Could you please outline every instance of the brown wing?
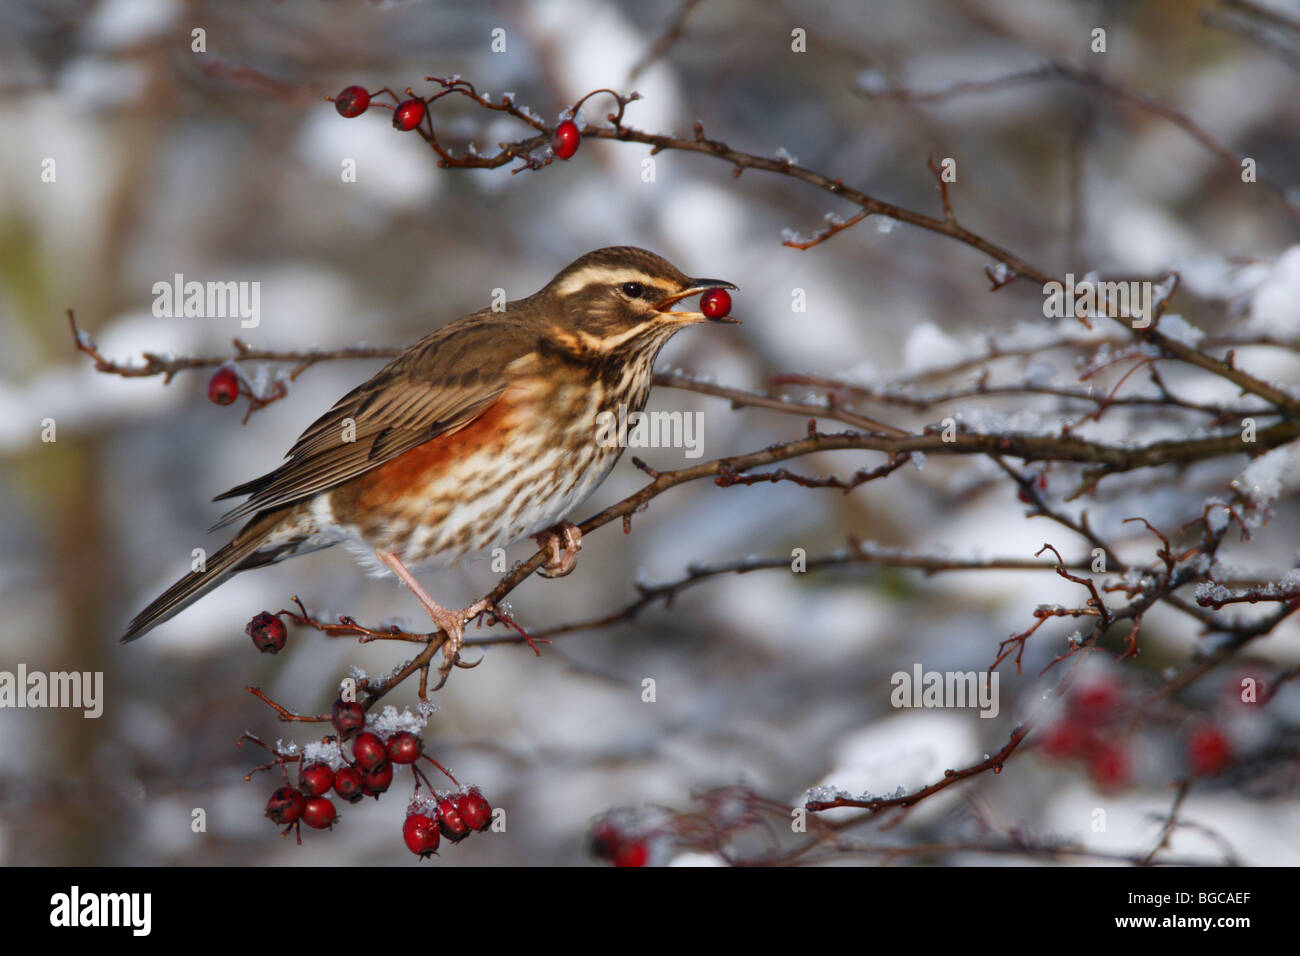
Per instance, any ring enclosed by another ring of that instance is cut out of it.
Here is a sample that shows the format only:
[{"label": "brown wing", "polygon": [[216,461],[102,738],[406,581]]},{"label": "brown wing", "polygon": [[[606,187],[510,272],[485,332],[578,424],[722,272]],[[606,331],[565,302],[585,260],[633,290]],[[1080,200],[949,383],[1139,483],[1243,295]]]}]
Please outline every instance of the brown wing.
[{"label": "brown wing", "polygon": [[506,365],[525,351],[526,343],[517,322],[491,313],[476,313],[429,334],[343,398],[304,432],[286,455],[287,461],[276,470],[221,494],[214,501],[249,494],[251,498],[226,514],[215,527],[220,527],[246,515],[289,504],[336,486],[371,469],[436,436],[466,426],[495,401],[507,388]]}]

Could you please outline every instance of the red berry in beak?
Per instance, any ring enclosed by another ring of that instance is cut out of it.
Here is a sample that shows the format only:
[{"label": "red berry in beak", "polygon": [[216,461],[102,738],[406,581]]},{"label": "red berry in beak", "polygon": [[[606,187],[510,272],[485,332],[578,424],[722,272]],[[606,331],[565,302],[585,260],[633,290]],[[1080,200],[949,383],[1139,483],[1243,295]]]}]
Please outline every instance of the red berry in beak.
[{"label": "red berry in beak", "polygon": [[715,288],[707,291],[702,295],[700,303],[701,312],[709,319],[718,319],[727,316],[730,312],[732,303],[730,295],[725,289]]}]

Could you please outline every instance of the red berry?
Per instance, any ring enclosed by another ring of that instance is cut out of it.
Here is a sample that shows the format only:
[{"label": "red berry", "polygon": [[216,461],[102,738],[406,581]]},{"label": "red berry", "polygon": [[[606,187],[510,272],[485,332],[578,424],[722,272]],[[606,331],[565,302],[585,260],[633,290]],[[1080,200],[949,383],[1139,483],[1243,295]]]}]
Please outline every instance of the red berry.
[{"label": "red berry", "polygon": [[392,123],[395,128],[401,131],[409,131],[419,126],[426,114],[426,106],[424,101],[416,98],[403,101],[395,108]]},{"label": "red berry", "polygon": [[1100,680],[1080,687],[1069,698],[1069,709],[1082,722],[1095,725],[1105,723],[1113,717],[1119,703],[1119,693],[1117,687],[1109,681]]},{"label": "red berry", "polygon": [[240,393],[240,385],[238,375],[234,368],[230,366],[222,366],[212,376],[208,384],[208,396],[210,401],[221,406],[225,406],[234,402]]},{"label": "red berry", "polygon": [[440,842],[438,825],[432,818],[423,814],[411,814],[405,820],[403,826],[403,839],[408,849],[423,859],[436,852]]},{"label": "red berry", "polygon": [[363,792],[376,798],[388,789],[392,782],[394,774],[394,765],[390,762],[386,762],[380,767],[369,771],[364,774]]},{"label": "red berry", "polygon": [[355,803],[364,797],[365,776],[354,767],[346,766],[339,769],[334,778],[334,789],[338,796],[350,803]]},{"label": "red berry", "polygon": [[618,848],[613,857],[613,865],[617,867],[645,867],[648,861],[649,852],[645,843],[639,840],[623,844]]},{"label": "red berry", "polygon": [[1130,770],[1128,757],[1124,750],[1107,742],[1099,741],[1092,749],[1088,762],[1089,773],[1097,784],[1105,789],[1124,787],[1129,782]]},{"label": "red berry", "polygon": [[357,85],[345,87],[334,99],[335,108],[340,115],[346,118],[353,118],[365,112],[370,102],[370,94],[365,88]]},{"label": "red berry", "polygon": [[365,711],[360,703],[340,700],[335,700],[331,710],[331,722],[341,736],[348,737],[365,726]]},{"label": "red berry", "polygon": [[265,812],[267,817],[278,825],[284,825],[291,824],[303,814],[308,799],[296,788],[285,786],[276,790],[269,799]]},{"label": "red berry", "polygon": [[489,828],[492,822],[492,810],[491,806],[477,787],[472,787],[455,798],[455,806],[461,817],[468,826],[475,830],[483,831]]},{"label": "red berry", "polygon": [[387,751],[383,741],[375,734],[371,732],[363,732],[353,742],[353,754],[356,762],[362,771],[369,771],[377,769],[389,763]]},{"label": "red berry", "polygon": [[309,798],[302,812],[302,822],[315,829],[323,829],[331,827],[337,815],[334,805],[329,799],[322,796]]},{"label": "red berry", "polygon": [[726,290],[719,288],[707,290],[701,297],[701,311],[707,318],[716,319],[727,316],[731,309],[732,303],[730,295]]},{"label": "red berry", "polygon": [[246,627],[246,633],[252,640],[256,648],[261,652],[275,654],[285,646],[286,638],[286,629],[282,620],[269,612],[264,611],[255,616]]},{"label": "red berry", "polygon": [[325,795],[334,784],[335,774],[333,770],[328,764],[321,762],[314,762],[301,768],[299,774],[299,789],[309,797],[317,797]]},{"label": "red berry", "polygon": [[623,837],[619,830],[610,823],[605,822],[596,825],[592,830],[589,839],[590,851],[595,858],[613,861],[623,844]]},{"label": "red berry", "polygon": [[470,826],[466,823],[458,810],[452,797],[447,796],[440,799],[438,806],[438,822],[442,835],[454,842],[458,842],[466,837],[472,832]]},{"label": "red berry", "polygon": [[1045,753],[1056,758],[1065,758],[1080,757],[1086,754],[1094,742],[1092,733],[1089,729],[1069,720],[1054,724],[1046,730],[1042,742]]},{"label": "red berry", "polygon": [[577,152],[581,139],[581,135],[577,124],[571,120],[565,120],[558,125],[553,133],[552,149],[556,157],[563,160],[569,159]]},{"label": "red berry", "polygon": [[1230,743],[1224,734],[1215,726],[1208,725],[1199,728],[1193,733],[1188,742],[1188,754],[1193,771],[1200,775],[1210,775],[1219,773],[1230,761],[1232,756]]},{"label": "red berry", "polygon": [[391,736],[387,743],[387,750],[389,758],[396,764],[410,764],[415,762],[422,753],[422,743],[419,737],[409,731],[399,731]]}]

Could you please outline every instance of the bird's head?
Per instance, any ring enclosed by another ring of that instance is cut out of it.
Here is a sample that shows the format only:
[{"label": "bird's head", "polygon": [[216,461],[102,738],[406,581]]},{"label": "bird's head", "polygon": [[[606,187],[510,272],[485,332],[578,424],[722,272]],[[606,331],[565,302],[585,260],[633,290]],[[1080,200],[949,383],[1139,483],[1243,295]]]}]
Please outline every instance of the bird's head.
[{"label": "bird's head", "polygon": [[724,280],[688,277],[662,257],[643,249],[628,246],[603,248],[584,255],[560,272],[539,294],[555,335],[573,339],[585,349],[607,354],[626,346],[636,347],[653,344],[655,350],[681,327],[707,321],[735,323],[739,320],[724,315],[714,318],[678,306],[685,300],[713,288],[736,289],[735,285]]}]

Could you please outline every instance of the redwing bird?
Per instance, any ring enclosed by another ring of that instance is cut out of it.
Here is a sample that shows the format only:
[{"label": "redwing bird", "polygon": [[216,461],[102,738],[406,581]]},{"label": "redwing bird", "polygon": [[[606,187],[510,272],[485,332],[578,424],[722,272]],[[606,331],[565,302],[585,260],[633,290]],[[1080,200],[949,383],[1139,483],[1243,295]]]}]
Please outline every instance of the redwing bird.
[{"label": "redwing bird", "polygon": [[215,500],[249,496],[216,526],[249,518],[232,540],[213,555],[203,570],[186,574],[133,619],[121,640],[132,641],[184,609],[234,574],[343,542],[374,575],[394,574],[407,585],[445,634],[443,673],[454,663],[463,639],[463,625],[488,608],[482,601],[455,612],[441,606],[416,582],[410,567],[443,567],[467,555],[509,545],[530,535],[552,548],[547,577],[569,573],[582,540],[577,527],[562,520],[591,494],[613,467],[623,448],[598,439],[598,415],[642,410],[651,387],[653,364],[662,346],[681,328],[707,320],[703,312],[672,309],[681,300],[715,287],[736,288],[725,280],[689,278],[661,257],[636,247],[609,247],[586,254],[557,274],[542,290],[499,311],[485,310],[464,316],[422,338],[338,402],[303,433],[276,470],[225,492]]}]

